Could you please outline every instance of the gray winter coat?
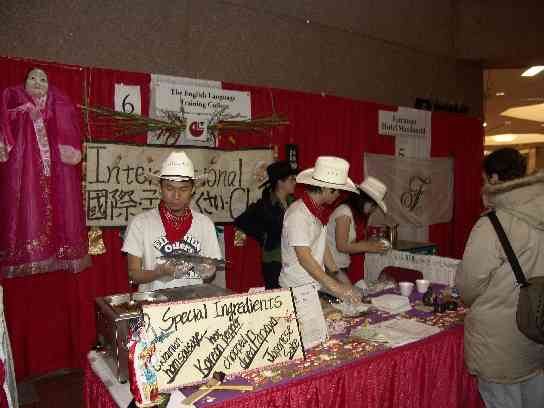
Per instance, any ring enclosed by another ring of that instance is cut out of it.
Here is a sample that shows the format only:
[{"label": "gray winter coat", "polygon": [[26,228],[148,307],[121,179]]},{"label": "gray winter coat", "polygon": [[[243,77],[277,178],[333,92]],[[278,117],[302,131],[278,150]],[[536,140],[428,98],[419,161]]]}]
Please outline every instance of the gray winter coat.
[{"label": "gray winter coat", "polygon": [[[514,383],[523,381],[531,377],[544,368],[544,347],[526,338],[517,328],[515,316],[519,292],[512,270],[494,229],[488,218],[484,216],[480,218],[472,230],[461,262],[456,275],[456,284],[463,300],[470,308],[465,320],[465,360],[470,372],[487,381],[501,383]],[[527,278],[544,274],[544,171],[534,175],[499,184],[489,185],[484,188],[484,198],[490,206],[495,208],[499,219],[509,239]]]}]

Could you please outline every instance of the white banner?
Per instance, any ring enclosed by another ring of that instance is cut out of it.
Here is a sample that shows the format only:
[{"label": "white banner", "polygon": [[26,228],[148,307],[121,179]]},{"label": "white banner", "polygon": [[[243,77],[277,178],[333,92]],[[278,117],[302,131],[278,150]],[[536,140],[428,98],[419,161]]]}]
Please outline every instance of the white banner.
[{"label": "white banner", "polygon": [[[174,148],[143,146],[125,144],[103,143],[87,143],[86,168],[86,208],[87,226],[122,226],[127,224],[129,219],[142,211],[156,207],[160,199],[160,189],[157,179],[149,174],[158,174],[163,160]],[[264,179],[266,166],[273,161],[273,153],[271,149],[253,149],[230,151],[191,147],[183,149],[194,162],[196,176],[204,178],[204,184],[196,189],[192,202],[193,208],[209,216],[215,222],[230,222],[247,208],[248,204],[260,198],[261,191],[258,187]]]},{"label": "white banner", "polygon": [[[214,139],[203,124],[220,120],[251,120],[251,106],[250,93],[220,89],[220,83],[158,75],[152,75],[151,88],[151,94],[150,117],[157,118],[165,118],[165,112],[184,113],[188,125],[186,132],[177,139],[177,145],[191,144],[193,145],[214,146]],[[158,139],[155,133],[149,132],[148,137],[148,144],[164,144],[163,140]],[[199,133],[204,128],[205,132]]]},{"label": "white banner", "polygon": [[147,336],[155,346],[155,357],[148,369],[152,369],[156,374],[158,390],[165,391],[204,381],[217,371],[232,375],[240,372],[283,363],[298,359],[304,358],[303,348],[290,289],[276,290],[243,295],[232,295],[224,297],[175,302],[143,306],[144,324]]},{"label": "white banner", "polygon": [[403,107],[399,107],[397,112],[381,110],[379,112],[379,120],[378,133],[382,135],[403,136],[421,136],[430,137],[431,131],[431,113],[432,112]]},{"label": "white banner", "polygon": [[[386,184],[388,190],[385,199],[388,209],[387,217],[400,224],[410,224],[418,226],[449,222],[451,221],[453,209],[453,159],[449,158],[421,159],[415,159],[399,158],[394,156],[369,154],[365,153],[364,158],[365,175],[376,177]],[[373,223],[377,221],[373,216]]]}]

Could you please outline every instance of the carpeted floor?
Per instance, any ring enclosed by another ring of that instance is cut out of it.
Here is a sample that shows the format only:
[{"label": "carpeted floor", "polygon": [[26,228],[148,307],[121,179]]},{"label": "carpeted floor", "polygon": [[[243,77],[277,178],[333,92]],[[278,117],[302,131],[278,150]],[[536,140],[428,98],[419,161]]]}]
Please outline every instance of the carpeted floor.
[{"label": "carpeted floor", "polygon": [[83,408],[83,371],[67,371],[63,370],[28,380],[24,382],[18,383],[18,395],[20,408]]}]

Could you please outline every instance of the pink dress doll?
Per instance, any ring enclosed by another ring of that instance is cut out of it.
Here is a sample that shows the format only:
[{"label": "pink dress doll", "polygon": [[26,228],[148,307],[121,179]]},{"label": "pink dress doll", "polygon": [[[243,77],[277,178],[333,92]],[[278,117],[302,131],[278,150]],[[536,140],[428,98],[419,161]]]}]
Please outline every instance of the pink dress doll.
[{"label": "pink dress doll", "polygon": [[29,71],[25,84],[4,89],[1,95],[0,108],[0,194],[2,205],[0,212],[0,224],[3,230],[0,236],[0,266],[3,277],[11,277],[58,270],[78,272],[90,265],[84,216],[82,203],[80,162],[81,158],[81,137],[76,113],[73,103],[55,87],[49,86],[47,75],[40,68]]}]

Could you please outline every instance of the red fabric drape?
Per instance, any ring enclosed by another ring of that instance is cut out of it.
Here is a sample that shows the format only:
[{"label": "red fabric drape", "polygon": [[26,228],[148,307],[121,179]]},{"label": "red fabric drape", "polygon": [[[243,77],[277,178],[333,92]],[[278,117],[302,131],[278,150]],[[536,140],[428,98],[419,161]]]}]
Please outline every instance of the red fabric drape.
[{"label": "red fabric drape", "polygon": [[[126,260],[120,250],[122,242],[119,236],[119,229],[104,229],[103,236],[108,253],[93,257],[93,266],[77,274],[60,271],[27,277],[3,280],[6,318],[13,351],[16,374],[18,379],[59,369],[81,367],[85,355],[95,342],[96,332],[95,326],[94,299],[99,296],[128,291],[128,284]],[[32,67],[40,67],[48,74],[49,80],[67,94],[75,104],[83,104],[84,83],[90,83],[90,100],[92,104],[113,107],[114,83],[141,85],[144,115],[148,113],[149,99],[149,75],[127,73],[96,69],[90,70],[80,67],[5,58],[0,58],[0,89],[22,82],[27,71]],[[82,128],[84,135],[87,130]]]},{"label": "red fabric drape", "polygon": [[[337,155],[351,162],[350,175],[357,183],[363,179],[363,153],[394,154],[394,137],[378,135],[378,110],[395,110],[394,107],[342,98],[289,91],[223,83],[224,88],[251,92],[252,114],[258,116],[272,113],[272,99],[278,113],[287,115],[290,125],[263,135],[239,135],[235,137],[236,143],[232,148],[268,145],[280,145],[280,158],[283,158],[283,143],[296,143],[299,147],[299,165],[302,169],[313,166],[317,155]],[[438,245],[440,255],[445,256],[461,257],[468,234],[480,210],[479,197],[481,162],[483,155],[483,132],[479,119],[443,113],[433,113],[431,153],[432,157],[450,156],[454,158],[455,166],[454,216],[451,223],[430,226],[430,241]],[[262,286],[258,256],[260,249],[255,242],[250,241],[243,247],[233,247],[231,225],[227,225],[225,235],[227,256],[232,262],[227,278],[227,286],[236,291],[244,291],[253,286]],[[356,280],[361,277],[363,255],[352,256],[349,278]],[[224,137],[223,143],[229,143]]]},{"label": "red fabric drape", "polygon": [[461,258],[464,250],[465,244],[471,229],[482,209],[480,195],[482,176],[483,143],[484,133],[480,119],[459,116],[442,113],[433,113],[432,120],[431,157],[440,157],[449,156],[454,158],[454,214],[451,222],[447,224],[437,224],[430,226],[429,235],[430,241],[438,244],[440,255],[457,258]]},{"label": "red fabric drape", "polygon": [[[350,364],[302,378],[291,379],[279,385],[243,394],[229,400],[218,399],[211,403],[205,403],[205,407],[223,408],[266,407],[299,408],[315,407],[324,408],[371,408],[442,407],[479,408],[483,407],[475,379],[467,372],[463,362],[463,331],[462,326],[439,335],[368,358],[359,359]],[[85,369],[84,398],[86,408],[95,408],[99,407],[116,408],[117,406],[106,387],[88,364]]]},{"label": "red fabric drape", "polygon": [[[59,272],[5,280],[5,311],[13,349],[17,379],[62,368],[80,367],[84,356],[95,340],[94,297],[126,291],[128,287],[126,260],[120,251],[119,229],[113,228],[102,231],[108,252],[104,255],[93,258],[93,266],[78,274]],[[310,94],[292,91],[224,84],[224,88],[251,91],[253,116],[272,114],[272,96],[277,113],[287,114],[291,125],[263,133],[224,135],[220,141],[220,147],[230,149],[278,145],[280,158],[284,158],[284,143],[296,143],[299,147],[299,164],[302,169],[312,166],[318,155],[329,154],[343,157],[351,163],[350,176],[359,183],[363,176],[363,152],[394,154],[394,138],[378,135],[378,109],[394,110],[393,107],[335,97]],[[438,243],[442,254],[459,256],[473,221],[479,212],[479,187],[482,144],[482,130],[477,120],[453,115],[433,114],[433,156],[452,155],[455,159],[456,195],[454,223],[431,227],[431,240]],[[0,57],[0,89],[22,82],[28,69],[35,66],[43,68],[48,74],[51,81],[71,97],[74,103],[83,103],[83,87],[87,82],[90,104],[113,107],[114,83],[141,86],[143,115],[148,114],[150,75],[38,62]],[[260,270],[260,251],[256,242],[251,240],[243,247],[233,247],[234,230],[231,224],[225,224],[226,255],[230,262],[226,277],[228,287],[236,291],[245,291],[250,287],[263,285]],[[362,257],[353,257],[351,278],[359,278],[362,268]],[[111,135],[94,133],[96,139],[108,139]],[[144,144],[145,135],[137,139]]]}]

